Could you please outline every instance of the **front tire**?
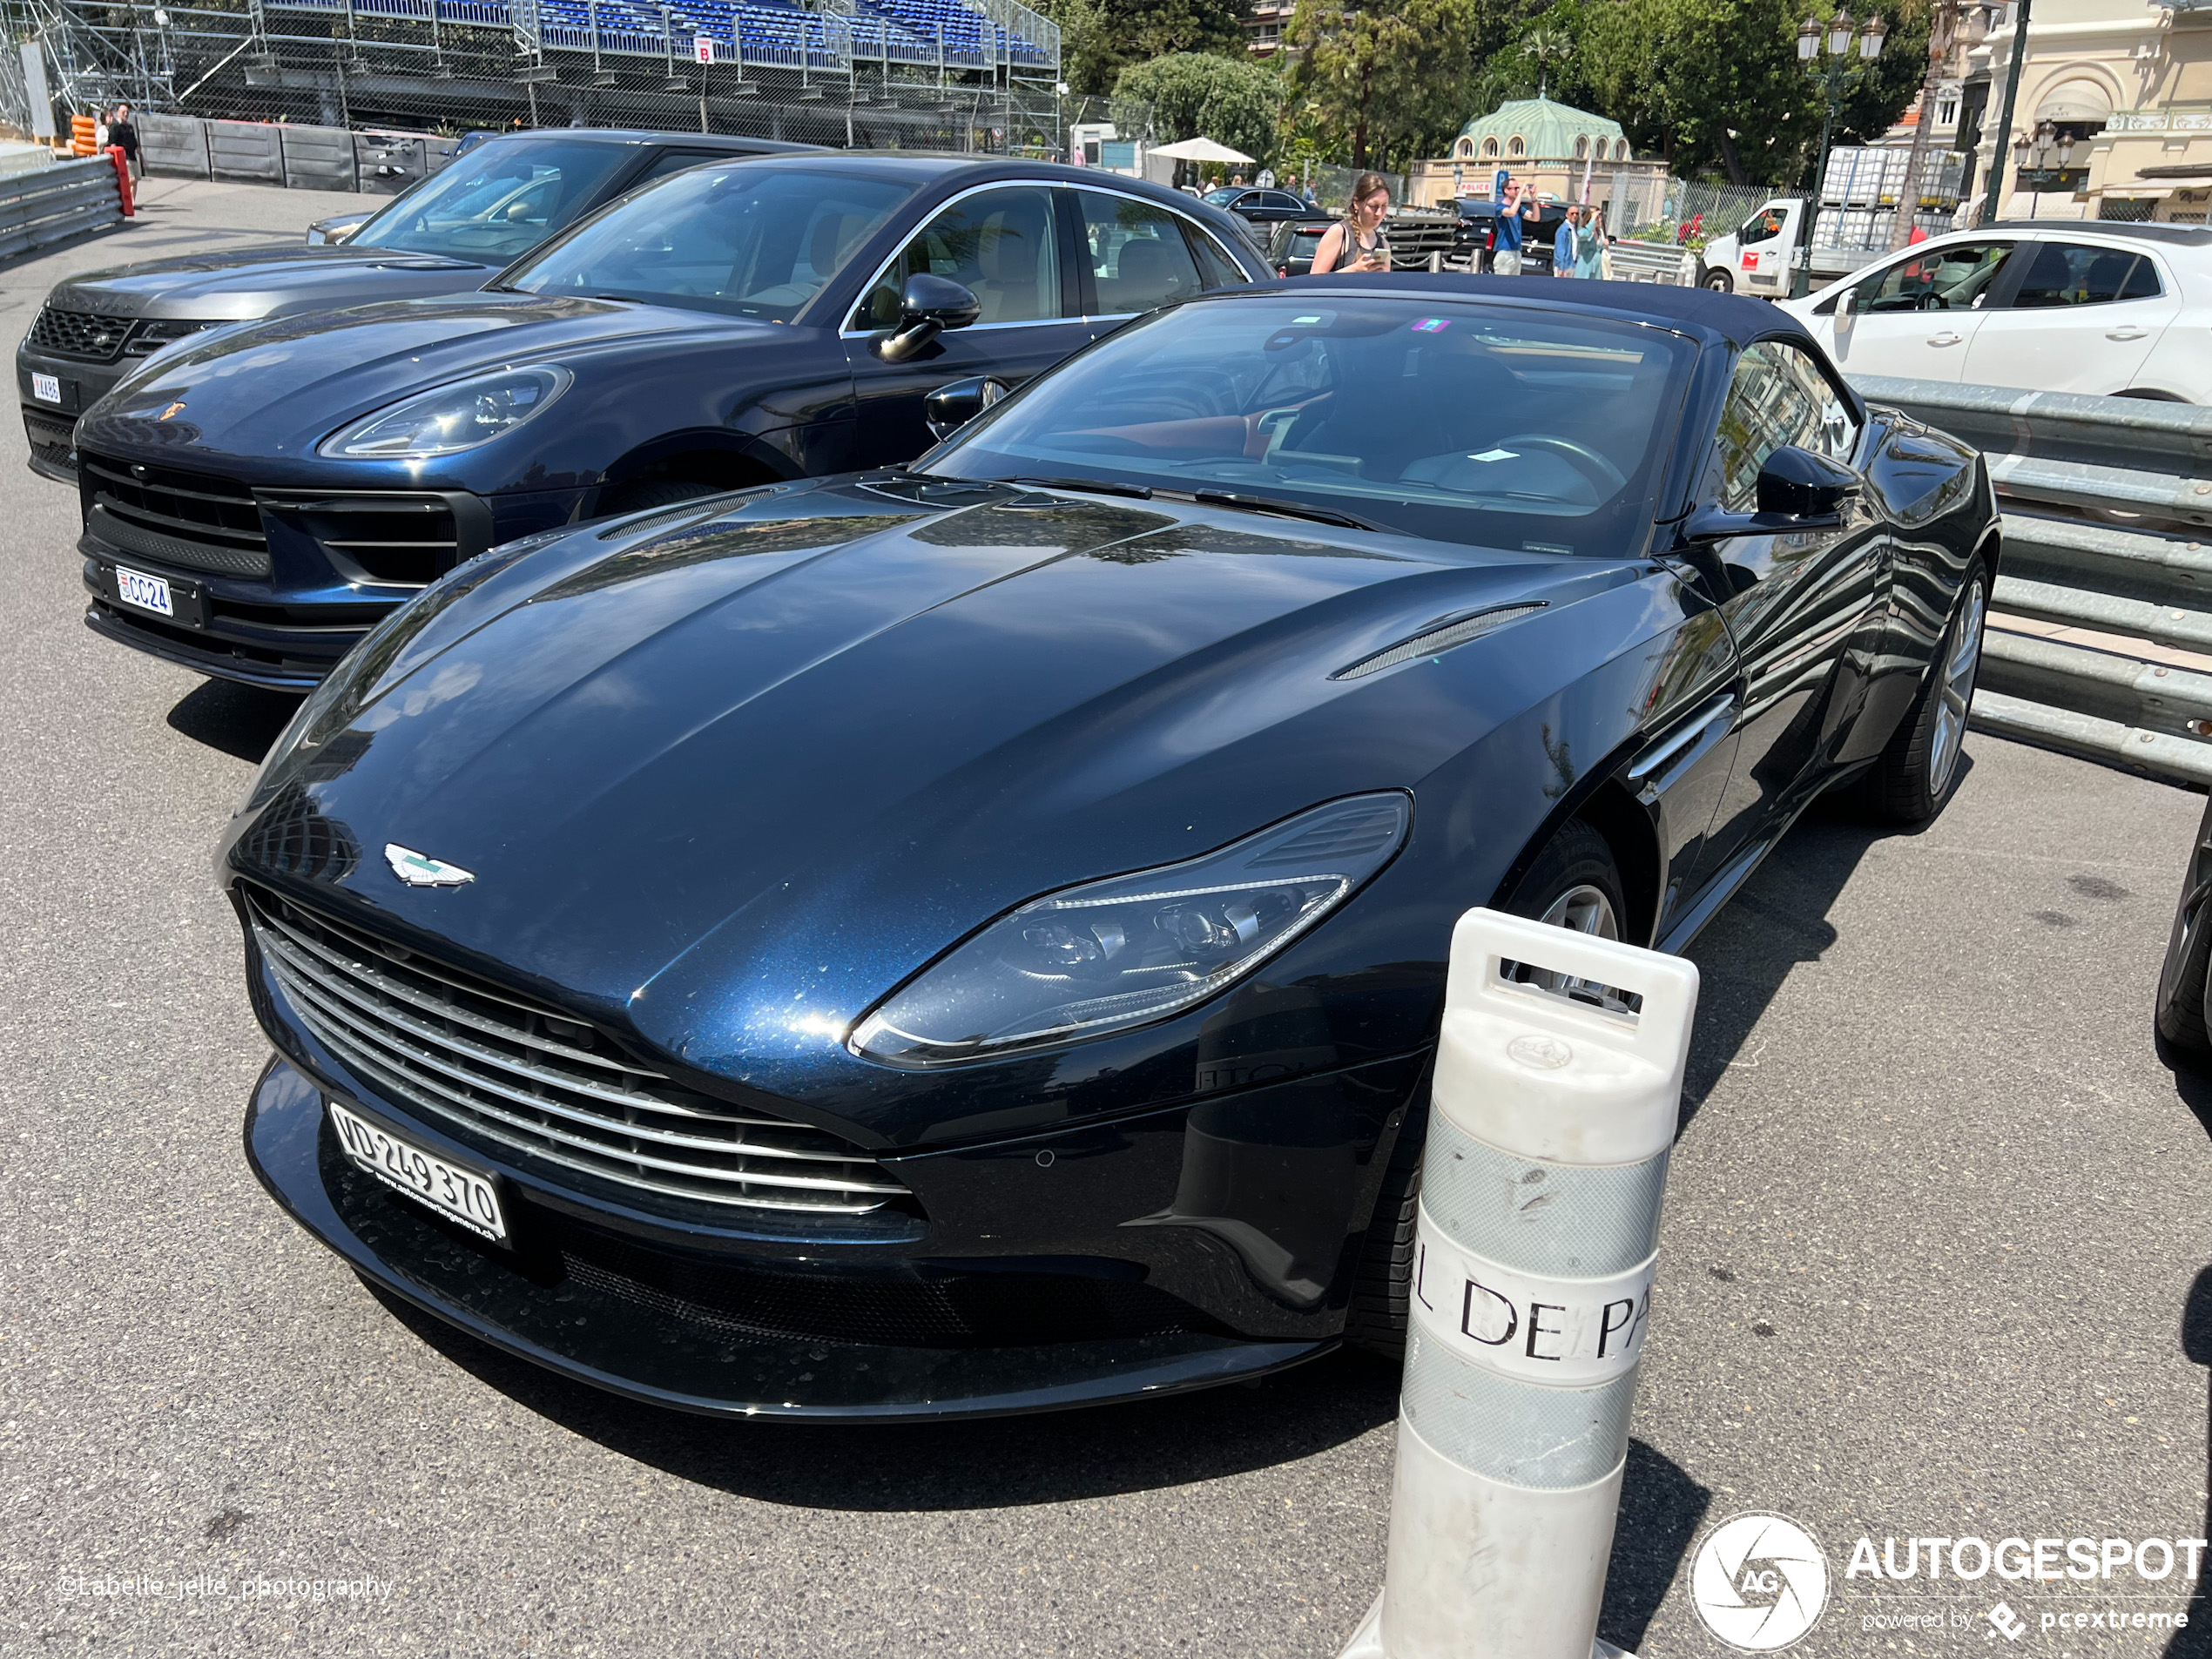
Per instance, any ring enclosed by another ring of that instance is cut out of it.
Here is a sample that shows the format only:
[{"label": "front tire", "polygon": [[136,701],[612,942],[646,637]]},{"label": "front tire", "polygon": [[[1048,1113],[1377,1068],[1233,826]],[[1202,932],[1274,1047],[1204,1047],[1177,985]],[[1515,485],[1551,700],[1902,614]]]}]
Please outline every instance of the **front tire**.
[{"label": "front tire", "polygon": [[1979,556],[1969,565],[1958,604],[1940,642],[1930,675],[1913,705],[1858,786],[1860,802],[1876,820],[1900,826],[1923,825],[1940,813],[1959,780],[1963,745],[1986,628],[1991,580]]},{"label": "front tire", "polygon": [[2199,1057],[2212,1051],[2212,1026],[2208,1026],[2207,987],[2212,976],[2212,806],[2200,823],[2161,969],[2155,1002],[2155,1028],[2170,1043]]},{"label": "front tire", "polygon": [[[1426,1099],[1410,1102],[1379,1192],[1373,1217],[1363,1244],[1344,1335],[1347,1345],[1392,1361],[1402,1360],[1407,1325],[1422,1160],[1427,1121]],[[1512,913],[1599,937],[1619,940],[1628,914],[1619,868],[1609,841],[1589,824],[1577,819],[1568,820],[1544,846],[1502,907]],[[1540,985],[1555,976],[1530,974]]]},{"label": "front tire", "polygon": [[1703,270],[1700,277],[1700,286],[1710,291],[1722,293],[1731,293],[1734,290],[1734,282],[1731,275],[1726,269],[1715,267]]}]

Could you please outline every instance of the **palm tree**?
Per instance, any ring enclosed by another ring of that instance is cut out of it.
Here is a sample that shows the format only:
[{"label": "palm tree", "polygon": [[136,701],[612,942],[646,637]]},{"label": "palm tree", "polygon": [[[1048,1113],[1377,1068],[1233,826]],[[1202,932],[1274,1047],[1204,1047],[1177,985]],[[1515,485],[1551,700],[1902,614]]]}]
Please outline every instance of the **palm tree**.
[{"label": "palm tree", "polygon": [[1553,25],[1539,24],[1530,30],[1523,38],[1521,50],[1523,55],[1537,60],[1540,75],[1539,98],[1548,97],[1548,73],[1549,66],[1571,56],[1574,49],[1572,38],[1564,30]]}]

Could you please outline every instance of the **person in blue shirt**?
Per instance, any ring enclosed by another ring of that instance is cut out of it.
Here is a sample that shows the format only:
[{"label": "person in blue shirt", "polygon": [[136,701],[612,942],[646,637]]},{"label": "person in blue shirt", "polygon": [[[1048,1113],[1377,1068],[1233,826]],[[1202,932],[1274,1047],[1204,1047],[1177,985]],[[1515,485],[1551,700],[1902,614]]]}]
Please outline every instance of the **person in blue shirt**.
[{"label": "person in blue shirt", "polygon": [[1519,275],[1522,268],[1523,223],[1541,217],[1541,209],[1532,192],[1525,192],[1519,181],[1507,179],[1499,202],[1493,271],[1497,274],[1509,276]]},{"label": "person in blue shirt", "polygon": [[1582,208],[1570,206],[1554,236],[1551,272],[1555,277],[1572,278],[1580,274],[1577,269],[1577,237],[1579,219]]}]

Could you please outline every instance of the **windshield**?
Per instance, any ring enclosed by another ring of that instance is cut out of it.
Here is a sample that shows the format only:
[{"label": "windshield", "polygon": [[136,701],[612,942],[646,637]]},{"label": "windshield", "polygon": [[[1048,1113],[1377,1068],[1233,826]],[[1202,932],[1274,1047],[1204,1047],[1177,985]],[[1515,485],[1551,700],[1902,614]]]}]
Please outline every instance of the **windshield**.
[{"label": "windshield", "polygon": [[1125,328],[978,421],[927,462],[931,473],[965,478],[1073,477],[1181,491],[1229,491],[1339,511],[1427,539],[1546,552],[1618,556],[1640,550],[1656,470],[1664,462],[1695,347],[1659,328],[1433,296],[1400,300],[1328,294],[1188,303]]},{"label": "windshield", "polygon": [[507,286],[523,292],[644,300],[784,320],[806,303],[912,193],[908,185],[856,175],[741,163],[680,172],[628,200],[548,249],[509,277]]},{"label": "windshield", "polygon": [[594,200],[610,177],[637,154],[630,145],[535,138],[483,144],[448,164],[441,172],[369,218],[351,240],[357,246],[442,255],[497,266],[505,265],[571,221]]}]

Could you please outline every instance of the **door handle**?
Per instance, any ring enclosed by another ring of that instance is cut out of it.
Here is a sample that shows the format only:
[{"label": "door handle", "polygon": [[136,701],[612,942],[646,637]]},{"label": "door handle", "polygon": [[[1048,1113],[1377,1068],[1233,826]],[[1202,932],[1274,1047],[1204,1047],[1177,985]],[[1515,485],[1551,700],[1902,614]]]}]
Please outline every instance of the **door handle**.
[{"label": "door handle", "polygon": [[1961,343],[1963,337],[1956,333],[1946,331],[1929,337],[1927,343],[1937,347],[1946,347]]},{"label": "door handle", "polygon": [[2128,341],[2144,338],[2148,331],[2138,326],[2128,325],[2107,332],[2107,338],[2118,341]]}]

